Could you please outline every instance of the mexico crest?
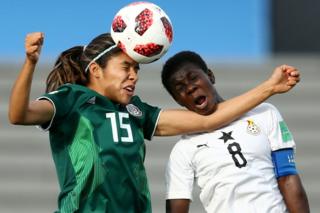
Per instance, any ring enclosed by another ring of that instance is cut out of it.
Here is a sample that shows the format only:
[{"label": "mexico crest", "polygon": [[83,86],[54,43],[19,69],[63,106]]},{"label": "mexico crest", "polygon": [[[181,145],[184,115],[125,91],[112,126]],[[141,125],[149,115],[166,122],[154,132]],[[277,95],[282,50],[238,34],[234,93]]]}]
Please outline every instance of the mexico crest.
[{"label": "mexico crest", "polygon": [[126,104],[126,108],[129,113],[133,116],[137,117],[141,117],[142,116],[142,112],[139,108],[132,104],[128,104],[127,106]]}]

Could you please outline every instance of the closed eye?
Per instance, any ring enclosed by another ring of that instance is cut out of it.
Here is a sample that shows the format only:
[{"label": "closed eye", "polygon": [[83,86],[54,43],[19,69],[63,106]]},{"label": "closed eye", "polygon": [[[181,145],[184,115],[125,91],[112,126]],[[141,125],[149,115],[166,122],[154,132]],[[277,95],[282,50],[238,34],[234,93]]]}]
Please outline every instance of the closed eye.
[{"label": "closed eye", "polygon": [[134,65],[134,69],[137,74],[140,69],[140,67],[138,63],[135,67]]},{"label": "closed eye", "polygon": [[185,87],[185,86],[181,84],[177,84],[175,87],[175,90],[179,93],[183,92]]},{"label": "closed eye", "polygon": [[127,65],[123,66],[122,65],[122,69],[126,71],[129,71],[130,67],[131,66],[125,66]]},{"label": "closed eye", "polygon": [[198,76],[196,75],[190,75],[189,78],[192,82],[193,81],[197,80]]},{"label": "closed eye", "polygon": [[132,67],[137,74],[140,69],[140,67],[138,63],[132,63],[125,61],[122,63],[122,69],[126,71],[130,71],[130,67],[131,69]]}]

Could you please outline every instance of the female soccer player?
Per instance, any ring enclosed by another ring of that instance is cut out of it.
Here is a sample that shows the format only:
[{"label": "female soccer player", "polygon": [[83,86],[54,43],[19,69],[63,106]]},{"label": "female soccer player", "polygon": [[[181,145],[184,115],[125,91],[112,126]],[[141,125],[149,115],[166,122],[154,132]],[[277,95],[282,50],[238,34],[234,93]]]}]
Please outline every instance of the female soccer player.
[{"label": "female soccer player", "polygon": [[[167,213],[187,213],[192,194],[195,179],[201,189],[200,198],[207,213],[217,212],[226,213],[240,212],[263,213],[309,213],[309,207],[308,200],[295,165],[294,156],[295,143],[291,134],[278,110],[272,104],[262,103],[234,122],[221,128],[209,133],[196,134],[183,136],[174,147],[171,153],[166,172],[167,192]],[[203,115],[209,115],[215,111],[216,104],[224,102],[214,86],[215,80],[213,73],[208,68],[204,60],[196,53],[189,51],[183,51],[170,58],[164,65],[162,73],[162,81],[165,87],[177,103],[193,111]]]},{"label": "female soccer player", "polygon": [[134,93],[138,77],[139,64],[121,51],[113,41],[109,33],[97,36],[85,47],[79,46],[71,48],[61,53],[47,79],[47,93],[33,101],[29,101],[32,78],[40,53],[44,38],[43,32],[36,32],[27,35],[25,43],[26,57],[24,64],[13,87],[9,107],[9,119],[11,123],[22,125],[38,125],[49,132],[51,149],[56,168],[61,191],[58,200],[58,212],[111,212],[142,213],[151,212],[150,196],[145,169],[143,164],[145,152],[144,139],[151,139],[153,135],[162,136],[202,131],[210,131],[228,123],[274,94],[285,92],[289,91],[299,80],[299,72],[288,68],[276,69],[270,79],[245,94],[219,105],[215,114],[208,116],[201,116],[186,110],[160,110],[141,101]]}]

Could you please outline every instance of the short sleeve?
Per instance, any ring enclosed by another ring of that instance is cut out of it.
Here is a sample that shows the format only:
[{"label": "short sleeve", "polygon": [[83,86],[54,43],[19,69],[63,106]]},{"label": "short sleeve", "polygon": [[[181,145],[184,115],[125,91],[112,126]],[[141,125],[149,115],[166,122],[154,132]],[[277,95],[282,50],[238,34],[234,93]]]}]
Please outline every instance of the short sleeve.
[{"label": "short sleeve", "polygon": [[273,105],[269,104],[270,120],[270,122],[268,134],[268,137],[270,141],[272,151],[274,151],[289,148],[295,148],[295,143],[292,135],[286,123],[279,112]]},{"label": "short sleeve", "polygon": [[191,158],[191,154],[186,150],[187,148],[186,144],[181,143],[181,141],[175,145],[171,153],[167,164],[165,176],[166,186],[166,199],[188,199],[192,200],[192,194],[194,182],[194,170],[192,166]]},{"label": "short sleeve", "polygon": [[161,109],[157,107],[153,106],[141,101],[139,97],[135,96],[133,96],[131,103],[126,106],[127,110],[129,113],[135,120],[143,130],[145,140],[146,139],[151,140],[154,134],[158,121],[160,114]]},{"label": "short sleeve", "polygon": [[76,100],[75,96],[76,95],[72,94],[72,89],[67,86],[63,86],[58,89],[58,90],[47,93],[36,99],[39,100],[47,100],[52,103],[52,104],[54,108],[54,114],[51,120],[46,124],[39,126],[40,128],[44,130],[48,130],[53,126],[62,121],[66,118],[67,115],[70,111]]}]

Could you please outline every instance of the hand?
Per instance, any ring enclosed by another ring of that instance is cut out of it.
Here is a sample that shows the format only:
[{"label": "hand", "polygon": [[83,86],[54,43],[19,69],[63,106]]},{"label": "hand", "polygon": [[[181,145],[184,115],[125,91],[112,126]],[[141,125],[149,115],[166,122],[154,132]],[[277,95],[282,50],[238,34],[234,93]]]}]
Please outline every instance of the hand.
[{"label": "hand", "polygon": [[31,61],[31,62],[35,64],[38,60],[40,55],[44,39],[44,34],[41,32],[34,32],[27,35],[25,39],[25,48],[27,59]]},{"label": "hand", "polygon": [[268,84],[269,82],[273,88],[273,90],[274,94],[279,93],[283,93],[287,92],[293,88],[300,80],[300,73],[297,68],[287,65],[282,65],[280,66],[275,68],[272,75],[268,80]]}]

